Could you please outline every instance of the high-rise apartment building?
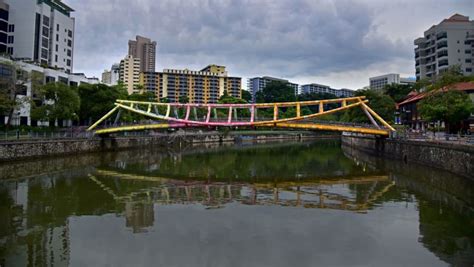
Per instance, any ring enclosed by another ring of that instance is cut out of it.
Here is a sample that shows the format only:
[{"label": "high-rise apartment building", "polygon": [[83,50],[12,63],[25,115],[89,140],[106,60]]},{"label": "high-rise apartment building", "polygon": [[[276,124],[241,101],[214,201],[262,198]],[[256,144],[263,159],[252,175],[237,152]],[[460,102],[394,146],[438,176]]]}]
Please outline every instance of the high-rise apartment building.
[{"label": "high-rise apartment building", "polygon": [[135,57],[128,55],[120,62],[120,67],[119,80],[124,84],[127,89],[128,94],[140,93],[137,87],[139,85],[140,73],[140,59]]},{"label": "high-rise apartment building", "polygon": [[14,25],[10,24],[9,21],[10,13],[9,9],[9,5],[4,2],[4,0],[0,0],[0,54],[9,54],[11,55],[13,51],[13,42],[14,38],[11,32],[14,30]]},{"label": "high-rise apartment building", "polygon": [[136,36],[136,40],[129,40],[128,44],[129,46],[129,50],[128,55],[132,56],[140,59],[140,72],[155,72],[156,48],[156,42],[144,37],[140,36]]},{"label": "high-rise apartment building", "polygon": [[190,103],[217,103],[218,99],[226,92],[230,95],[237,98],[241,98],[241,77],[228,77],[224,66],[210,65],[200,71],[170,69],[166,69],[162,72],[144,72],[140,74],[140,83],[146,91],[155,92],[158,99],[166,98],[171,102],[178,102],[182,99],[187,98]]},{"label": "high-rise apartment building", "polygon": [[287,84],[294,89],[295,96],[296,95],[298,95],[299,91],[299,85],[295,83],[292,83],[287,80],[273,77],[265,76],[261,77],[257,77],[251,78],[248,81],[248,89],[252,96],[252,102],[256,102],[256,93],[262,90],[266,87],[268,83],[273,82],[282,82]]},{"label": "high-rise apartment building", "polygon": [[102,77],[101,82],[108,85],[117,85],[119,80],[120,72],[120,64],[113,64],[110,70],[104,70],[103,74],[102,72]]},{"label": "high-rise apartment building", "polygon": [[406,78],[400,77],[400,75],[399,74],[391,73],[392,74],[387,74],[369,78],[370,89],[375,90],[381,90],[387,85],[393,84],[397,84],[408,85],[413,84],[417,81],[411,78]]},{"label": "high-rise apartment building", "polygon": [[311,84],[302,85],[301,88],[301,94],[316,93],[320,93],[332,94],[336,97],[350,97],[354,96],[354,92],[353,90],[342,88],[344,89],[336,89],[332,88],[329,86],[315,83],[311,83]]},{"label": "high-rise apartment building", "polygon": [[40,64],[62,69],[71,74],[73,69],[74,34],[75,22],[74,18],[69,15],[74,10],[59,0],[4,0],[9,5],[11,29],[10,34],[12,37],[13,44],[11,53],[14,58],[37,62]]},{"label": "high-rise apartment building", "polygon": [[450,66],[459,65],[466,75],[470,75],[474,74],[473,70],[474,28],[474,21],[468,19],[470,18],[459,14],[455,14],[449,18],[444,20],[437,25],[434,25],[424,32],[424,36],[415,40],[415,58],[416,76],[417,80],[425,78],[431,78],[447,70]]}]

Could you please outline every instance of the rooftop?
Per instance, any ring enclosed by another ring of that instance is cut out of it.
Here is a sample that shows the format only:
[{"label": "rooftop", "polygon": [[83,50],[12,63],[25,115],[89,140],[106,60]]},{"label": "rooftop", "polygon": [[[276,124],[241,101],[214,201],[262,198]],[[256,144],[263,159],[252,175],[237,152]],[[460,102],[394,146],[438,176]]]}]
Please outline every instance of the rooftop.
[{"label": "rooftop", "polygon": [[462,82],[447,86],[446,86],[440,89],[432,91],[419,93],[415,91],[410,92],[408,95],[409,97],[405,100],[397,104],[397,106],[405,105],[411,103],[420,101],[422,99],[428,95],[432,94],[433,93],[441,91],[439,90],[446,91],[450,90],[469,91],[474,91],[474,82]]}]

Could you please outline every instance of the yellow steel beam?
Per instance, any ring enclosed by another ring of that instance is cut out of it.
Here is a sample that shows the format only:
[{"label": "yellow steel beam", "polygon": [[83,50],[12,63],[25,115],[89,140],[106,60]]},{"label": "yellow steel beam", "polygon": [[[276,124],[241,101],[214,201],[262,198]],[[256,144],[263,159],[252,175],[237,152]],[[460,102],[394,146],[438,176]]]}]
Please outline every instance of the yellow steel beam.
[{"label": "yellow steel beam", "polygon": [[275,120],[273,121],[261,121],[255,122],[252,124],[258,126],[272,123],[281,123],[285,122],[302,120],[307,119],[313,118],[325,115],[330,114],[348,109],[358,106],[365,102],[368,102],[368,100],[364,100],[361,102],[357,102],[347,105],[346,106],[324,111],[321,113],[315,113],[308,115],[301,116]]},{"label": "yellow steel beam", "polygon": [[162,124],[156,124],[144,125],[126,126],[109,128],[96,130],[94,134],[103,134],[119,132],[130,131],[146,130],[151,129],[159,129],[168,128],[170,124],[164,123]]},{"label": "yellow steel beam", "polygon": [[[287,128],[291,128],[310,129],[328,131],[352,132],[367,134],[379,135],[388,136],[389,132],[388,130],[378,129],[364,128],[347,126],[331,125],[318,124],[308,123],[276,123],[275,125],[276,127]],[[265,126],[275,126],[273,124],[262,125]]]},{"label": "yellow steel beam", "polygon": [[99,124],[107,118],[117,110],[120,107],[116,106],[105,115],[97,121],[86,130],[89,131],[93,129]]}]

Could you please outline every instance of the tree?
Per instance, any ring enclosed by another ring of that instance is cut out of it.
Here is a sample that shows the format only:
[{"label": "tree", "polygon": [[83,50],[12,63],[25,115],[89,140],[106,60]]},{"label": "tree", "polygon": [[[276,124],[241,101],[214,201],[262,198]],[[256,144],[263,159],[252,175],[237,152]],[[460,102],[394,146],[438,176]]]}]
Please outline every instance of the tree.
[{"label": "tree", "polygon": [[7,125],[8,127],[11,123],[14,111],[26,103],[29,102],[29,98],[27,96],[26,83],[28,83],[30,79],[30,74],[22,69],[15,63],[6,62],[2,62],[0,65],[3,74],[0,80],[0,113],[8,115]]},{"label": "tree", "polygon": [[227,93],[227,91],[224,91],[224,94],[219,98],[218,103],[223,104],[243,104],[247,103],[245,100],[238,98],[232,96]]},{"label": "tree", "polygon": [[31,118],[38,120],[46,120],[53,122],[56,120],[66,120],[70,119],[74,120],[78,118],[78,114],[80,107],[80,98],[76,88],[72,87],[60,82],[55,83],[49,83],[41,87],[38,93],[38,95],[42,101],[41,105],[37,106],[33,101],[32,105]]},{"label": "tree", "polygon": [[127,96],[128,101],[129,100],[138,101],[151,102],[155,102],[157,101],[157,97],[156,96],[153,92],[147,91],[148,92],[138,93],[134,93]]},{"label": "tree", "polygon": [[252,99],[252,96],[250,92],[246,90],[243,90],[241,91],[242,97],[240,97],[248,103],[250,103]]},{"label": "tree", "polygon": [[[395,109],[395,101],[389,96],[373,90],[367,89],[356,91],[355,96],[366,96],[366,99],[369,100],[369,105],[376,113],[389,122],[393,122],[394,115]],[[361,108],[352,108],[346,111],[342,118],[344,121],[353,122],[362,122],[366,123],[370,122],[366,115]]]},{"label": "tree", "polygon": [[114,107],[115,99],[125,99],[128,95],[126,89],[122,85],[108,86],[104,84],[81,84],[78,88],[78,92],[80,99],[81,104],[80,106],[79,115],[81,122],[88,125],[95,121],[101,117]]},{"label": "tree", "polygon": [[460,122],[468,118],[473,111],[474,113],[474,106],[468,94],[464,92],[455,90],[449,90],[446,92],[439,91],[428,94],[425,98],[418,103],[417,107],[422,117],[428,121],[445,121],[447,132],[452,132],[458,130]]},{"label": "tree", "polygon": [[428,90],[433,90],[437,89],[457,83],[461,82],[474,81],[474,76],[468,76],[464,75],[461,65],[455,65],[451,66],[445,71],[434,77],[432,85],[428,87]]},{"label": "tree", "polygon": [[384,94],[388,95],[397,103],[402,101],[407,98],[407,95],[413,90],[413,86],[411,85],[394,84],[390,84],[385,86],[383,92],[384,90]]},{"label": "tree", "polygon": [[189,99],[187,95],[181,95],[178,100],[179,103],[184,103],[182,104],[189,103]]},{"label": "tree", "polygon": [[257,92],[256,97],[256,103],[264,103],[285,102],[291,102],[296,100],[296,96],[292,87],[288,85],[288,83],[276,81],[272,81],[264,87],[261,91]]}]

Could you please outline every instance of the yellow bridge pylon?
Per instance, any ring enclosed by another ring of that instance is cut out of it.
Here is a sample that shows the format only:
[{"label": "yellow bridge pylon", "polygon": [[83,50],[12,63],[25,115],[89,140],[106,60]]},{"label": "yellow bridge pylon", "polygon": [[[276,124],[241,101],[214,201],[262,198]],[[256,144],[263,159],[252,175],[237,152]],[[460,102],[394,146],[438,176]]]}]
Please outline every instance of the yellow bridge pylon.
[{"label": "yellow bridge pylon", "polygon": [[[123,100],[116,100],[115,107],[88,128],[88,132],[95,129],[100,124],[117,112],[115,120],[111,127],[94,130],[96,134],[105,134],[130,131],[138,131],[165,128],[192,127],[214,127],[218,126],[231,127],[239,126],[292,128],[347,132],[352,132],[385,136],[395,129],[367,105],[368,100],[363,96],[357,97],[291,102],[244,104],[224,104],[166,103]],[[361,108],[372,123],[374,127],[363,127],[333,124],[320,122],[311,122],[310,120],[315,118],[357,107]],[[128,111],[156,121],[162,121],[162,123],[154,122],[150,124],[116,126],[122,111]],[[290,110],[293,112],[291,116],[280,116]],[[268,117],[259,117],[258,113],[264,113]],[[267,114],[271,114],[269,119]]]}]

